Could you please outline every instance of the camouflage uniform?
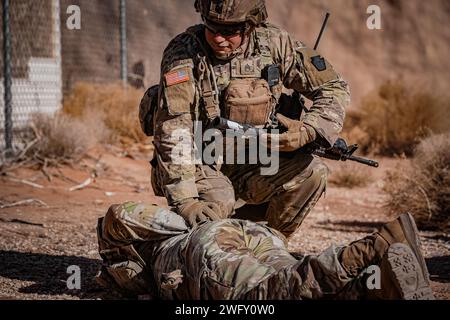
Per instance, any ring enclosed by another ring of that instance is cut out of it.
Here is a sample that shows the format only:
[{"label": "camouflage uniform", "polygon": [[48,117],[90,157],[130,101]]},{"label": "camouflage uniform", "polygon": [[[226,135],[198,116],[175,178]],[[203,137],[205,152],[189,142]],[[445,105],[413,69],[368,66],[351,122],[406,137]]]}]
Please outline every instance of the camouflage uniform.
[{"label": "camouflage uniform", "polygon": [[153,205],[145,205],[133,203],[126,203],[118,206],[112,206],[105,217],[99,220],[98,229],[99,250],[104,262],[104,266],[99,277],[117,285],[122,292],[132,295],[144,295],[149,294],[155,298],[171,299],[305,299],[319,298],[330,295],[334,296],[352,280],[341,266],[338,259],[339,248],[332,247],[320,255],[297,258],[288,252],[286,238],[278,231],[250,221],[232,219],[203,223],[190,231],[181,217],[172,212]]},{"label": "camouflage uniform", "polygon": [[[267,122],[268,112],[273,111],[259,107],[243,111],[230,109],[230,88],[234,82],[238,88],[245,81],[254,81],[259,88],[264,87],[259,81],[263,76],[263,70],[270,65],[279,65],[280,81],[269,89],[270,100],[269,109],[273,109],[277,103],[282,104],[282,87],[294,90],[312,100],[314,105],[301,117],[304,123],[314,128],[318,137],[315,141],[325,146],[332,146],[342,129],[346,107],[349,102],[349,93],[347,84],[334,70],[332,66],[315,51],[292,39],[288,33],[269,23],[262,23],[252,31],[247,44],[228,62],[216,58],[206,43],[204,25],[193,26],[170,42],[163,55],[158,105],[154,121],[154,134],[155,156],[153,160],[152,184],[156,194],[167,198],[170,205],[174,205],[188,198],[204,199],[218,203],[229,218],[234,212],[236,199],[242,199],[248,204],[268,203],[267,218],[269,225],[288,235],[294,232],[325,190],[328,170],[322,161],[308,154],[280,154],[279,172],[273,176],[260,176],[258,165],[233,165],[215,166],[173,163],[171,156],[174,147],[178,142],[172,132],[182,129],[193,137],[195,120],[202,121],[205,129],[211,112],[210,89],[203,79],[207,77],[199,66],[206,61],[219,91],[220,115],[233,120],[243,120],[257,126]],[[181,83],[173,84],[166,79],[178,72],[185,76]]]},{"label": "camouflage uniform", "polygon": [[[286,239],[281,233],[264,225],[245,220],[229,219],[203,223],[192,229],[188,228],[183,219],[175,213],[154,205],[146,205],[134,203],[111,206],[105,218],[100,218],[97,228],[100,254],[105,262],[97,279],[117,286],[120,291],[132,295],[149,295],[154,298],[182,300],[267,299],[309,299],[332,298],[347,299],[376,298],[377,290],[373,293],[367,291],[365,269],[371,265],[384,265],[388,259],[384,258],[393,243],[400,241],[404,231],[398,232],[399,224],[395,222],[386,225],[381,231],[342,247],[332,246],[317,256],[295,256],[288,252]],[[417,261],[412,264],[412,255],[395,254],[391,259],[401,276],[408,272],[405,283],[402,287],[412,287],[405,299],[432,298],[425,262],[418,247]],[[395,295],[388,296],[389,281],[383,280],[384,292],[379,298],[400,298]],[[415,273],[421,269],[425,272],[421,281],[414,281],[422,275]],[[416,240],[417,231],[410,229],[410,235]],[[387,269],[381,271],[385,277],[389,275]],[[423,267],[416,262],[422,261]]]}]

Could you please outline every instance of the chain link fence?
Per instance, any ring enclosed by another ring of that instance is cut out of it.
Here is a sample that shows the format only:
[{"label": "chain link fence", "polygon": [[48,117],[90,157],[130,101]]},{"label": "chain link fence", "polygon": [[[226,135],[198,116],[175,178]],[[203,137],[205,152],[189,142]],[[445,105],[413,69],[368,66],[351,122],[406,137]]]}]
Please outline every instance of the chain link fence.
[{"label": "chain link fence", "polygon": [[2,32],[0,36],[1,40],[1,49],[2,54],[0,75],[1,81],[0,85],[1,107],[0,120],[3,125],[0,131],[3,138],[0,146],[10,148],[14,142],[19,142],[14,133],[20,133],[29,123],[31,115],[36,112],[51,113],[59,108],[62,96],[61,87],[61,68],[60,41],[59,0],[38,1],[12,0],[2,0],[1,17]]},{"label": "chain link fence", "polygon": [[[64,99],[79,81],[100,84],[109,84],[123,81],[137,88],[144,89],[159,81],[160,62],[164,48],[175,35],[183,31],[190,25],[201,22],[193,7],[193,1],[177,0],[162,2],[154,0],[1,0],[1,15],[0,50],[1,54],[0,87],[0,149],[5,150],[10,142],[14,148],[20,148],[21,133],[28,128],[33,113],[53,113],[60,109]],[[9,48],[4,47],[8,39],[10,44]],[[9,14],[9,22],[2,19]],[[9,58],[5,58],[8,50]]]},{"label": "chain link fence", "polygon": [[[62,60],[64,85],[63,90],[66,95],[76,82],[83,81],[102,83],[108,83],[121,80],[123,75],[123,68],[122,61],[127,61],[126,78],[129,83],[137,87],[148,87],[159,79],[159,67],[163,50],[173,36],[181,32],[189,25],[201,22],[193,7],[193,1],[174,0],[163,2],[152,0],[110,0],[106,1],[76,0],[61,0],[61,22],[65,22],[69,16],[65,10],[71,5],[76,5],[80,7],[81,17],[81,30],[72,30],[62,27]],[[123,4],[125,20],[125,34],[121,33],[121,8]],[[125,47],[121,46],[121,40],[125,41]]]}]

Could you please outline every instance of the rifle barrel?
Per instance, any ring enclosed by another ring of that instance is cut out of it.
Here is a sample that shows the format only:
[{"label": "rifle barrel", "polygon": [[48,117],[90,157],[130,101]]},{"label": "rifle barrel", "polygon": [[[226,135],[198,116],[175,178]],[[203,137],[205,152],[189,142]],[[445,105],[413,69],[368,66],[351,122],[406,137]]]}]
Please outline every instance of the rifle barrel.
[{"label": "rifle barrel", "polygon": [[319,149],[312,151],[314,155],[325,158],[333,160],[341,161],[345,161],[350,160],[348,161],[353,161],[373,167],[377,168],[379,167],[379,163],[373,160],[371,160],[351,155],[352,156],[348,156],[331,153],[327,153],[326,151]]},{"label": "rifle barrel", "polygon": [[348,159],[349,160],[361,163],[369,166],[378,168],[379,167],[379,163],[376,161],[363,158],[355,156],[351,155],[353,156],[349,156]]}]

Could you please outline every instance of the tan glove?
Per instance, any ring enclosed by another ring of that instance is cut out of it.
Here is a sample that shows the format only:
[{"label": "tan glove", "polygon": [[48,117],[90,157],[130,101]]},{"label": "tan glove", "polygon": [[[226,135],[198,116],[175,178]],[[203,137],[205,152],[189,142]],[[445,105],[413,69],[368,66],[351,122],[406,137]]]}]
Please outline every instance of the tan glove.
[{"label": "tan glove", "polygon": [[[295,151],[307,144],[313,142],[317,136],[315,130],[310,126],[305,124],[301,121],[291,119],[281,114],[277,114],[277,119],[282,125],[288,129],[288,131],[282,134],[278,134],[278,148],[275,146],[273,146],[281,152],[290,152]],[[267,134],[267,142],[270,143],[273,139],[274,134]]]},{"label": "tan glove", "polygon": [[212,202],[202,201],[202,202],[194,198],[190,198],[183,201],[176,206],[177,211],[185,220],[192,228],[199,223],[208,220],[212,220],[212,221],[220,219],[220,206]]}]

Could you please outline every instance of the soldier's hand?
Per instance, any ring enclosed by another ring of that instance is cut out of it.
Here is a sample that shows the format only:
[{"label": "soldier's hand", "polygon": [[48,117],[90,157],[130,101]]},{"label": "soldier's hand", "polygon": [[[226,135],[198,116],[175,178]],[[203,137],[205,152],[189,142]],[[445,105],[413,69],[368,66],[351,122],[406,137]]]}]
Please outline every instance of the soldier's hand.
[{"label": "soldier's hand", "polygon": [[[278,139],[274,139],[275,134],[267,134],[267,143],[276,142],[272,147],[282,152],[290,152],[295,151],[307,144],[313,142],[316,138],[316,133],[314,129],[309,125],[305,124],[301,121],[291,119],[281,114],[277,114],[277,119],[282,125],[288,129],[285,133],[276,135]],[[278,147],[276,141],[276,140],[278,140]]]},{"label": "soldier's hand", "polygon": [[177,205],[176,208],[178,212],[192,228],[199,223],[208,220],[219,220],[220,218],[219,214],[221,210],[219,206],[213,202],[201,201],[191,198],[184,201]]}]

